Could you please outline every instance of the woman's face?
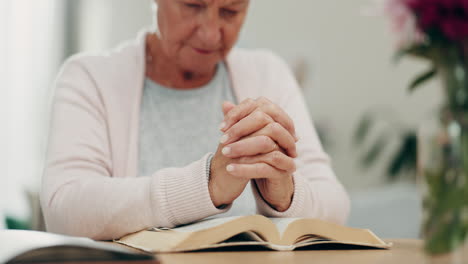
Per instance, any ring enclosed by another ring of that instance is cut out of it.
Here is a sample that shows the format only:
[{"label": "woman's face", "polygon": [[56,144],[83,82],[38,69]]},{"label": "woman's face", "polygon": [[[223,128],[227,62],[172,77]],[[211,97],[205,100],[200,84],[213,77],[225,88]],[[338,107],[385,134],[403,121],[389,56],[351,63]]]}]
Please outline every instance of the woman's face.
[{"label": "woman's face", "polygon": [[202,74],[207,74],[213,71],[215,65],[220,61],[224,59],[237,40],[241,28],[245,19],[248,7],[249,0],[156,0],[158,6],[157,17],[162,46],[164,53],[180,67],[184,70]]}]

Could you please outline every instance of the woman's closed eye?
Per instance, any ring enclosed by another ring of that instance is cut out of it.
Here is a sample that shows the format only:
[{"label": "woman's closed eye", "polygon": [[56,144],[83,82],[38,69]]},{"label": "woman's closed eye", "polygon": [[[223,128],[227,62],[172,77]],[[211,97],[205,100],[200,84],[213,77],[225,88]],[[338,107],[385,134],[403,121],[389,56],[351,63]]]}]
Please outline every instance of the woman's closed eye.
[{"label": "woman's closed eye", "polygon": [[201,4],[197,3],[186,3],[184,4],[185,6],[186,7],[193,10],[199,10],[203,8],[203,6]]},{"label": "woman's closed eye", "polygon": [[236,10],[224,8],[223,7],[220,11],[221,17],[224,17],[228,18],[236,16],[239,12]]}]

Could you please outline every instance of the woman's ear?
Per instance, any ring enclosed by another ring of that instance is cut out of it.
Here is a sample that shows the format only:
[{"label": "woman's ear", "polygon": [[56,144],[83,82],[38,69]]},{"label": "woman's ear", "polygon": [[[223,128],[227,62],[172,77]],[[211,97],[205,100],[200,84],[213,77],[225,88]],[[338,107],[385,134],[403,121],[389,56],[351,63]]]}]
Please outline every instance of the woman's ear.
[{"label": "woman's ear", "polygon": [[222,109],[225,116],[230,110],[231,110],[236,107],[236,105],[228,101],[224,101],[222,105]]}]

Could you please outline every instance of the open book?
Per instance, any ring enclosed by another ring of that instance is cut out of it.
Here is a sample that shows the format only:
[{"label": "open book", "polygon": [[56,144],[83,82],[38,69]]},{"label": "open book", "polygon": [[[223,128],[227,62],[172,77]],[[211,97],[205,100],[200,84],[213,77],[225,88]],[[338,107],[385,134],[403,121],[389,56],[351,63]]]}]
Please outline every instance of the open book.
[{"label": "open book", "polygon": [[117,244],[108,242],[100,242],[85,238],[72,237],[42,232],[18,230],[0,230],[0,263],[46,262],[69,261],[87,261],[132,260],[142,260],[153,259],[154,255],[143,252]]},{"label": "open book", "polygon": [[274,250],[287,251],[303,247],[311,247],[319,245],[341,245],[346,245],[350,247],[357,246],[385,249],[390,248],[391,244],[385,243],[369,230],[352,228],[330,223],[315,219],[299,218],[268,218],[258,215],[210,219],[173,229],[162,229],[154,228],[150,230],[146,230],[125,236],[115,242],[151,253],[162,252],[177,252],[238,246],[254,246],[268,248]]}]

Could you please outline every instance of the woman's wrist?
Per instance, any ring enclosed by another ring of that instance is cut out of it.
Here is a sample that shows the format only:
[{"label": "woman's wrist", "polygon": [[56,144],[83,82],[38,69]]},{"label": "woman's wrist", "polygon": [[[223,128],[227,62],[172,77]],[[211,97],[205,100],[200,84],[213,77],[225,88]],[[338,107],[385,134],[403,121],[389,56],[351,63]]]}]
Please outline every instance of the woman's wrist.
[{"label": "woman's wrist", "polygon": [[218,196],[219,190],[216,185],[215,182],[211,181],[211,178],[208,183],[208,187],[210,195],[212,201],[214,206],[219,209],[222,209],[224,208],[229,204],[221,202],[218,198]]},{"label": "woman's wrist", "polygon": [[225,195],[223,195],[223,191],[222,186],[219,186],[219,178],[218,180],[219,174],[218,176],[219,169],[217,170],[218,165],[216,160],[215,162],[215,158],[214,155],[209,163],[210,166],[208,170],[209,170],[208,186],[209,194],[214,206],[219,209],[222,209],[228,206],[232,201],[229,201],[225,199]]},{"label": "woman's wrist", "polygon": [[[257,190],[261,197],[270,207],[279,212],[283,212],[288,210],[292,203],[294,195],[294,183],[291,176],[287,181],[280,181],[272,183],[271,182],[267,184],[271,186],[268,188],[259,188],[258,184],[256,183]],[[278,188],[272,187],[273,186],[278,186]]]}]

